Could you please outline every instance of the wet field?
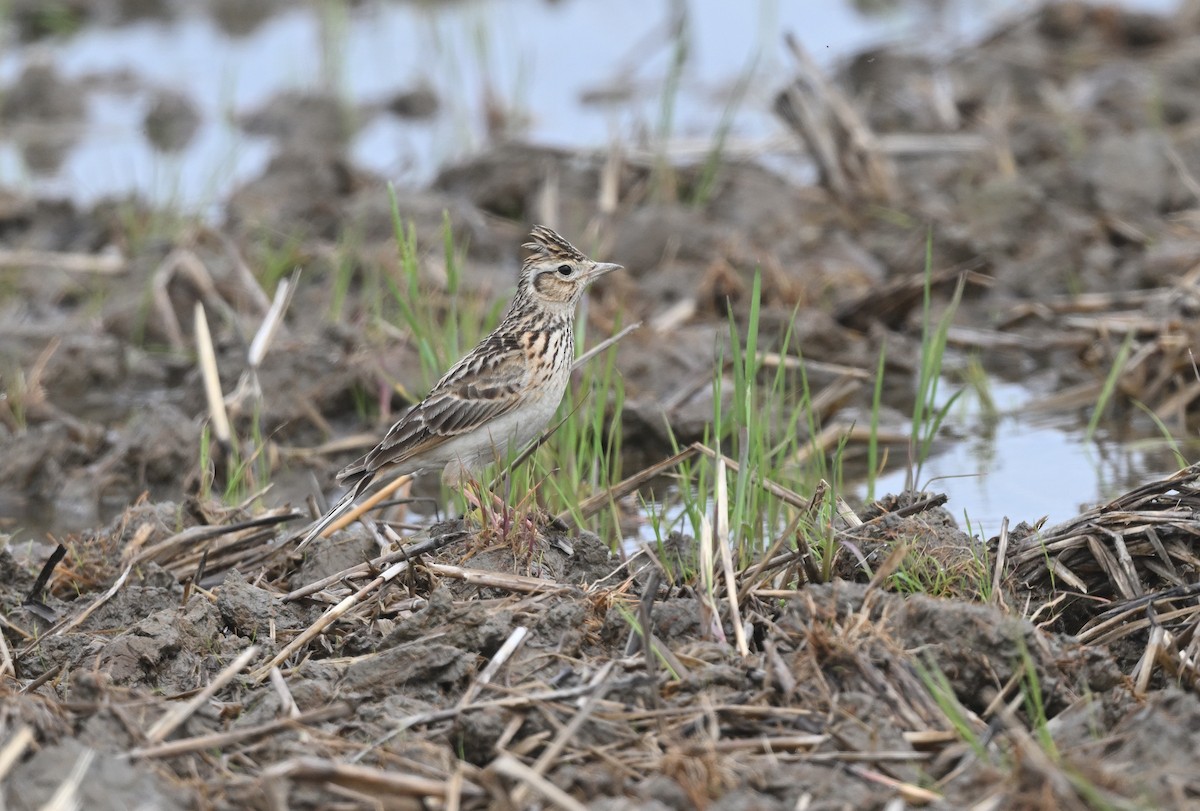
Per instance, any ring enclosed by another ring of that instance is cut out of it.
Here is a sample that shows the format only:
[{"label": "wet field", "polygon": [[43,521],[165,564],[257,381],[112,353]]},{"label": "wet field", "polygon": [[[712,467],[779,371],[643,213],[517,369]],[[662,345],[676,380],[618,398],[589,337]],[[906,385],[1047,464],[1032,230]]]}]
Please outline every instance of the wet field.
[{"label": "wet field", "polygon": [[[1193,356],[1200,261],[1200,12],[1192,5],[885,4],[869,13],[838,2],[806,16],[790,4],[638,6],[526,2],[264,6],[247,17],[240,4],[13,4],[0,74],[0,510],[1,555],[0,771],[7,808],[38,808],[59,789],[98,809],[149,801],[159,808],[893,808],[1189,808],[1200,796],[1195,774],[1197,517],[1194,431],[1200,381]],[[364,450],[495,320],[512,290],[526,233],[546,222],[596,257],[628,268],[596,285],[580,317],[584,348],[640,323],[577,372],[557,434],[494,489],[511,511],[499,522],[467,516],[458,497],[423,479],[365,521],[297,553],[294,535],[337,491],[332,474]],[[221,438],[205,390],[203,312],[232,436]]]}]

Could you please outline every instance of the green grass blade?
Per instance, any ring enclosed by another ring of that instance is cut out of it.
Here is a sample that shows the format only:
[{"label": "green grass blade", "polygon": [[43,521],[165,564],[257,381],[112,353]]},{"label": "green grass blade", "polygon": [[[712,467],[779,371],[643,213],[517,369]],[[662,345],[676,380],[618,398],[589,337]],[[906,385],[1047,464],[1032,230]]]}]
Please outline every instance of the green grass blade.
[{"label": "green grass blade", "polygon": [[1111,369],[1105,380],[1099,397],[1094,407],[1085,432],[1085,441],[1091,442],[1099,425],[1100,420],[1107,409],[1117,388],[1118,383],[1131,353],[1134,334],[1131,330],[1126,336],[1119,349]]}]

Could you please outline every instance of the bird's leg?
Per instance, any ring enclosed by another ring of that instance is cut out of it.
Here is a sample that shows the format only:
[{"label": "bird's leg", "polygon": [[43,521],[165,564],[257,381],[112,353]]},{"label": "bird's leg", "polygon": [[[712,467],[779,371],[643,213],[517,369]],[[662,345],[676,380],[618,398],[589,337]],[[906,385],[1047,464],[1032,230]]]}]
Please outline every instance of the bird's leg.
[{"label": "bird's leg", "polygon": [[484,487],[482,483],[473,478],[463,483],[461,490],[464,499],[469,506],[469,512],[479,511],[481,528],[496,530],[501,537],[507,534],[510,521],[509,510],[502,500],[493,492],[487,493],[491,502],[491,507],[485,507],[483,501]]},{"label": "bird's leg", "polygon": [[[485,545],[498,543],[510,546],[515,554],[524,554],[527,559],[533,555],[540,532],[537,517],[536,502],[523,500],[520,504],[511,505],[498,494],[488,489],[475,478],[461,481],[459,489],[471,512],[478,514],[479,526],[478,538],[484,541]],[[527,499],[533,499],[530,493]]]},{"label": "bird's leg", "polygon": [[479,503],[478,499],[471,489],[469,483],[464,483],[458,490],[466,505],[466,509],[464,511],[464,515],[479,508]]}]

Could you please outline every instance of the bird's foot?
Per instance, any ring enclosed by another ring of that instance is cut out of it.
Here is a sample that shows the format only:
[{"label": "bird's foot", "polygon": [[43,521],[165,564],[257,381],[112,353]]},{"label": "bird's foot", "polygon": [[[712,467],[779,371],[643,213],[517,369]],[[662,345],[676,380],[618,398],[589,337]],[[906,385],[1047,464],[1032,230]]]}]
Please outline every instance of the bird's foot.
[{"label": "bird's foot", "polygon": [[[537,540],[541,535],[540,529],[542,516],[535,503],[531,508],[525,502],[514,507],[508,504],[496,494],[476,485],[466,485],[462,490],[463,496],[470,508],[468,514],[473,519],[477,518],[479,526],[478,536],[482,544],[488,547],[502,545],[510,547],[516,555],[528,558],[534,553]],[[484,505],[485,497],[488,504]]]}]

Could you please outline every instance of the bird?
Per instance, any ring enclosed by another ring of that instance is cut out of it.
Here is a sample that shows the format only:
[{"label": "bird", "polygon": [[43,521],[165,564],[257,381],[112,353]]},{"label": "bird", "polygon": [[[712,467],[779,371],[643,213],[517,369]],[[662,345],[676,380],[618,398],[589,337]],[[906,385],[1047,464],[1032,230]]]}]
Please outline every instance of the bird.
[{"label": "bird", "polygon": [[540,435],[562,402],[574,360],[575,317],[577,306],[592,283],[623,266],[593,261],[549,227],[535,224],[524,247],[530,252],[522,264],[516,291],[498,326],[440,378],[425,398],[411,408],[393,424],[377,446],[337,474],[336,481],[349,487],[345,495],[312,526],[298,548],[318,537],[381,476],[411,474],[441,469],[443,484],[459,490],[490,463],[503,457],[507,449],[521,447]]}]

